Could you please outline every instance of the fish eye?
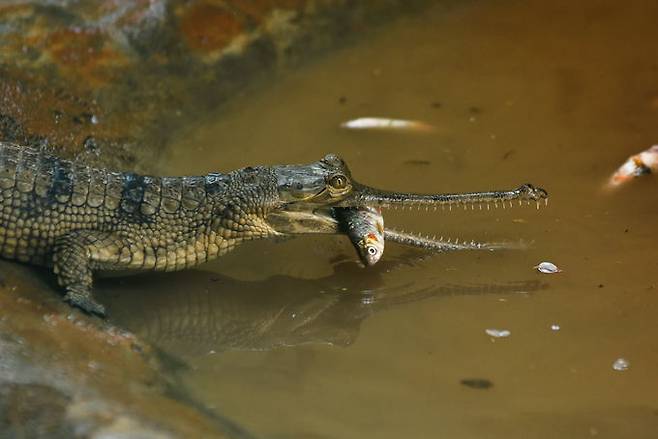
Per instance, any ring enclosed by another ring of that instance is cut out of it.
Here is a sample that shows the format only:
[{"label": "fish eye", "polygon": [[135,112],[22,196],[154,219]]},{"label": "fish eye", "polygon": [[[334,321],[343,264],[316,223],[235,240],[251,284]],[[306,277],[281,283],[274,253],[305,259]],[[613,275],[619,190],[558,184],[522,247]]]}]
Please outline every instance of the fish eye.
[{"label": "fish eye", "polygon": [[367,248],[367,252],[372,256],[376,255],[378,252],[378,251],[375,247],[371,246],[370,246],[368,247]]},{"label": "fish eye", "polygon": [[341,174],[337,174],[337,175],[332,176],[329,181],[329,183],[333,188],[338,190],[345,189],[347,186],[347,177]]}]

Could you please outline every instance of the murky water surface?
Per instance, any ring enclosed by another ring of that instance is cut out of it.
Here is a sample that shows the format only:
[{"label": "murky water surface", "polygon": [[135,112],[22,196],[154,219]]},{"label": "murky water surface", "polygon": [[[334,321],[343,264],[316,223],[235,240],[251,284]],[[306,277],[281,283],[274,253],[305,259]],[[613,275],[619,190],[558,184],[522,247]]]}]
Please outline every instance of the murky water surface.
[{"label": "murky water surface", "polygon": [[[606,178],[629,156],[658,142],[657,2],[571,1],[467,2],[449,7],[436,6],[421,16],[403,19],[303,68],[254,89],[181,136],[170,156],[163,159],[163,173],[195,174],[259,164],[311,162],[332,151],[344,156],[357,180],[377,187],[420,192],[445,192],[511,188],[528,181],[544,187],[552,194],[548,209],[518,208],[488,212],[386,212],[386,224],[453,237],[487,240],[522,239],[533,244],[528,251],[446,254],[428,257],[388,244],[382,263],[371,269],[362,269],[345,237],[308,237],[280,243],[254,242],[197,271],[135,278],[101,283],[116,320],[152,338],[179,364],[181,385],[197,400],[264,437],[325,438],[527,438],[654,438],[658,433],[658,252],[656,238],[658,178],[650,175],[612,193],[601,191]],[[420,119],[438,128],[431,134],[356,132],[337,128],[341,122],[363,115]],[[545,276],[532,268],[542,260],[556,263],[564,272]],[[622,357],[628,368],[612,367]]]}]

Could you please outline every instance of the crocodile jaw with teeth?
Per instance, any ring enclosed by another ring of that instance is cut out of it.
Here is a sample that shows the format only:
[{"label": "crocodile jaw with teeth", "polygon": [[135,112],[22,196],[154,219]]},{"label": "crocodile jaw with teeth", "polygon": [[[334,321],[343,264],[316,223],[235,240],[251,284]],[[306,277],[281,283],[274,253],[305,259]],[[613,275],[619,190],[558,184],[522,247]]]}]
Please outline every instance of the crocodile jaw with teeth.
[{"label": "crocodile jaw with teeth", "polygon": [[[104,307],[94,300],[91,293],[93,273],[106,270],[155,270],[168,271],[185,269],[218,257],[244,241],[286,235],[317,233],[346,233],[335,215],[335,209],[363,209],[369,207],[412,205],[432,207],[520,201],[539,201],[548,197],[544,190],[525,185],[515,190],[429,195],[383,191],[354,182],[345,163],[333,154],[311,164],[249,167],[230,172],[188,177],[155,177],[97,169],[58,158],[45,151],[0,142],[0,256],[28,263],[52,266],[59,283],[66,291],[65,300],[91,313],[104,314]],[[451,244],[387,230],[384,239],[424,248],[443,249],[473,248],[465,244]]]}]

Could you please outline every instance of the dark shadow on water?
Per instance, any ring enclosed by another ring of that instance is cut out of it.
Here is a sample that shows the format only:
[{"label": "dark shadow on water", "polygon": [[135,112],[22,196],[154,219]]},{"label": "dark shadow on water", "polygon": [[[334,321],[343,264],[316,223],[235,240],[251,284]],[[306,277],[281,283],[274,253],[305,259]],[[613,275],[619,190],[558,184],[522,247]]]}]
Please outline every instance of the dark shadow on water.
[{"label": "dark shadow on water", "polygon": [[492,284],[477,284],[467,285],[437,284],[431,281],[391,284],[389,271],[401,266],[392,262],[383,262],[374,270],[365,270],[353,263],[342,263],[335,266],[333,275],[311,280],[279,275],[260,281],[243,281],[204,271],[189,271],[172,274],[156,274],[136,276],[119,280],[104,279],[98,283],[99,297],[107,306],[113,323],[134,331],[171,355],[180,356],[203,354],[228,350],[267,350],[283,346],[294,346],[311,343],[347,346],[356,341],[362,321],[375,313],[410,303],[441,297],[470,295],[531,293],[547,287],[537,280]]}]

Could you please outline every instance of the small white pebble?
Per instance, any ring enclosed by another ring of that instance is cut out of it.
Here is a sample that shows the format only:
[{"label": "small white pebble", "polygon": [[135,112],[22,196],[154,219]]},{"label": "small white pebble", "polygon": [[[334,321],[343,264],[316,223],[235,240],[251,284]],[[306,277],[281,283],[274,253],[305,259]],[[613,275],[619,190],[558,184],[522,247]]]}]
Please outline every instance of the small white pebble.
[{"label": "small white pebble", "polygon": [[509,330],[503,329],[486,329],[485,332],[488,335],[495,338],[501,338],[508,337],[512,334]]},{"label": "small white pebble", "polygon": [[613,369],[617,371],[625,371],[629,369],[630,365],[629,361],[623,358],[619,358],[614,361],[614,362],[612,366]]},{"label": "small white pebble", "polygon": [[532,268],[538,269],[537,270],[542,273],[549,274],[558,273],[563,271],[554,264],[550,262],[542,262]]}]

